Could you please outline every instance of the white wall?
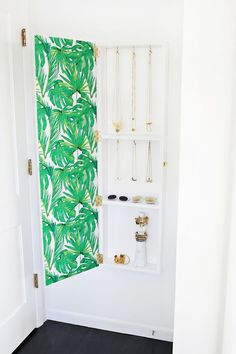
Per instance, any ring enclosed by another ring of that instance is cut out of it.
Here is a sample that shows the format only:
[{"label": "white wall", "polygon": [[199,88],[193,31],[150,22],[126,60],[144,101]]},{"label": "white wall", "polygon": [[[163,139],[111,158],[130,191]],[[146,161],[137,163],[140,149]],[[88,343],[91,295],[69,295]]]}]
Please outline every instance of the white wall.
[{"label": "white wall", "polygon": [[223,346],[223,350],[222,354],[234,354],[236,351],[235,333],[236,327],[236,118],[235,120],[236,114],[236,66],[233,75],[234,80],[233,101],[232,130],[231,133],[231,169],[230,173],[231,179],[230,187],[232,187],[231,192],[231,196],[232,198],[230,204],[232,210],[229,214],[229,226],[230,236],[228,246],[228,251],[227,270],[225,275],[226,281],[226,294],[225,309]]},{"label": "white wall", "polygon": [[230,137],[232,106],[232,85],[235,62],[234,58],[235,30],[235,0],[185,0],[184,11],[183,42],[182,110],[181,118],[180,175],[177,258],[176,297],[174,354],[221,354],[222,335],[225,265],[225,249],[227,245],[228,233],[227,223],[229,210],[228,205],[229,159]]},{"label": "white wall", "polygon": [[[163,241],[162,264],[162,272],[160,276],[140,275],[133,273],[99,269],[93,270],[47,287],[46,292],[47,311],[50,318],[63,319],[102,327],[105,322],[106,327],[125,331],[126,326],[130,332],[137,333],[150,334],[151,329],[160,329],[160,333],[154,334],[158,337],[170,339],[173,327],[175,263],[177,206],[179,121],[181,62],[182,14],[182,0],[148,0],[144,2],[131,0],[108,1],[110,0],[88,1],[75,0],[61,1],[36,0],[31,2],[31,29],[33,33],[87,40],[102,44],[143,44],[169,42],[170,56],[169,68],[170,72],[168,106],[168,153],[167,190]],[[120,287],[125,290],[119,292]]]},{"label": "white wall", "polygon": [[225,309],[224,331],[223,346],[223,350],[222,354],[234,354],[236,351],[235,335],[236,325],[236,175],[234,172],[234,181],[233,200],[233,204],[231,226],[231,234],[229,246],[228,271],[226,274],[227,278],[226,306]]}]

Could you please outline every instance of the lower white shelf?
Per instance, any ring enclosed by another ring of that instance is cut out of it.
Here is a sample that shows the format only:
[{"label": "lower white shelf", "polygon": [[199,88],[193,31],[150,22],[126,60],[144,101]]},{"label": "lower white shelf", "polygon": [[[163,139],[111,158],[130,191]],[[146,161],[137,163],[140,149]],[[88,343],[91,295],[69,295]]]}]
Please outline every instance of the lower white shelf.
[{"label": "lower white shelf", "polygon": [[144,273],[155,274],[159,274],[159,272],[156,264],[147,264],[147,265],[143,267],[139,267],[135,266],[131,261],[130,263],[126,265],[120,264],[115,264],[113,260],[114,259],[105,259],[103,264],[100,265],[107,268],[122,270],[127,271],[139,272]]}]

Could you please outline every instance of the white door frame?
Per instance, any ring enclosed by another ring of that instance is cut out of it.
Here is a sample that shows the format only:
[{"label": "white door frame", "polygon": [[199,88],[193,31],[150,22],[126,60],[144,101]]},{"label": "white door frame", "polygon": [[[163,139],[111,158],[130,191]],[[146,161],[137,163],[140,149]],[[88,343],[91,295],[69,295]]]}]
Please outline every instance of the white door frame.
[{"label": "white door frame", "polygon": [[[21,250],[21,265],[18,279],[28,285],[22,296],[22,302],[15,312],[12,312],[7,320],[2,322],[4,326],[6,322],[12,323],[4,330],[3,328],[3,346],[2,350],[13,350],[34,328],[42,323],[42,311],[39,310],[39,295],[33,287],[33,275],[35,268],[35,261],[33,265],[33,259],[34,249],[40,249],[35,246],[32,230],[32,214],[29,209],[31,204],[30,187],[30,180],[27,174],[27,158],[29,151],[28,138],[28,121],[29,117],[28,100],[28,81],[29,75],[25,69],[28,67],[24,61],[25,57],[24,48],[21,44],[21,28],[25,26],[28,22],[27,11],[27,1],[22,2],[19,6],[15,6],[12,1],[2,1],[0,10],[4,17],[3,24],[6,30],[4,33],[4,45],[9,46],[9,74],[7,69],[6,76],[11,83],[10,92],[11,98],[9,108],[12,107],[12,111],[16,111],[16,120],[12,119],[12,128],[14,136],[17,135],[17,141],[15,148],[18,150],[14,156],[18,153],[18,157],[14,162],[17,167],[23,186],[20,190],[20,194],[16,192],[18,196],[25,198],[19,209],[18,199],[12,199],[11,206],[16,206],[19,219],[11,217],[14,229],[22,220],[24,214],[22,226],[24,224],[23,238]],[[20,296],[13,293],[17,299],[21,300]],[[12,332],[17,331],[14,336],[14,341],[12,338]],[[22,316],[19,314],[22,307]],[[12,248],[17,250],[16,245]],[[21,140],[18,140],[23,138],[21,147]],[[19,128],[19,134],[16,133]],[[22,211],[19,214],[18,209]],[[25,246],[23,250],[23,243]],[[12,145],[14,146],[14,140]]]},{"label": "white door frame", "polygon": [[41,223],[40,200],[40,184],[39,179],[38,156],[37,131],[36,101],[35,96],[35,85],[34,46],[34,38],[31,32],[30,28],[26,28],[26,47],[22,48],[24,57],[24,69],[27,95],[26,100],[27,139],[28,157],[32,159],[32,167],[33,173],[30,179],[30,193],[31,215],[30,217],[31,221],[31,228],[33,249],[34,269],[34,273],[38,273],[39,287],[35,290],[36,311],[37,327],[40,327],[46,321],[45,300],[45,281],[44,276],[43,253],[43,248]]}]

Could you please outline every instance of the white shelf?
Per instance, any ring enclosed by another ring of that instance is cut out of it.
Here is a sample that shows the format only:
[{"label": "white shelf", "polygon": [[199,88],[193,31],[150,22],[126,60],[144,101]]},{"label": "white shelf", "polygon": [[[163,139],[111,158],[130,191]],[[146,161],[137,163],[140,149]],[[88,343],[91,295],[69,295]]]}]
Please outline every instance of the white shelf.
[{"label": "white shelf", "polygon": [[132,262],[126,265],[122,264],[115,264],[113,260],[111,259],[106,259],[102,265],[102,266],[107,268],[120,270],[145,273],[154,274],[159,274],[158,270],[157,269],[157,265],[155,264],[147,264],[143,267],[139,267],[135,266]]},{"label": "white shelf", "polygon": [[119,133],[115,134],[102,134],[101,140],[129,140],[134,141],[132,140],[139,141],[160,141],[160,135],[156,134],[148,133],[150,134],[122,134]]},{"label": "white shelf", "polygon": [[159,205],[157,204],[138,203],[130,202],[132,201],[127,201],[111,200],[106,199],[104,200],[103,201],[103,205],[110,206],[127,207],[137,208],[142,209],[159,209]]}]

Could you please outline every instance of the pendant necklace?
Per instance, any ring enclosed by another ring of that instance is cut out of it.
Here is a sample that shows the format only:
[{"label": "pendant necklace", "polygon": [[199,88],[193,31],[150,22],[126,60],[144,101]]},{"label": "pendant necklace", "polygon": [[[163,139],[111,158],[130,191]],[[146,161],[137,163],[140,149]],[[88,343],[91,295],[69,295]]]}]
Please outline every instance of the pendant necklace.
[{"label": "pendant necklace", "polygon": [[136,95],[136,58],[135,48],[133,48],[132,55],[132,94],[131,103],[132,109],[131,115],[132,113],[131,122],[131,128],[132,132],[135,132],[136,128],[136,116],[135,118],[136,113],[136,109],[135,105]]},{"label": "pendant necklace", "polygon": [[121,180],[120,173],[120,141],[118,140],[116,140],[116,180],[120,181]]},{"label": "pendant necklace", "polygon": [[147,132],[151,132],[152,130],[152,109],[151,104],[152,86],[152,49],[150,45],[149,49],[148,62],[148,88],[147,107],[147,111],[146,128]]},{"label": "pendant necklace", "polygon": [[136,142],[137,141],[133,140],[132,158],[132,181],[137,181],[137,177],[136,164]]},{"label": "pendant necklace", "polygon": [[146,178],[146,182],[152,183],[153,182],[152,173],[152,162],[151,145],[151,141],[149,141],[148,146],[148,150],[147,165]]},{"label": "pendant necklace", "polygon": [[[114,103],[115,113],[115,120],[113,120],[113,126],[115,130],[116,134],[120,132],[122,128],[122,123],[120,113],[120,75],[119,71],[120,67],[119,58],[119,49],[117,46],[116,50],[116,54],[115,73],[115,95],[114,99],[115,105]],[[116,180],[120,182],[120,141],[116,139]]]},{"label": "pendant necklace", "polygon": [[120,69],[119,55],[120,55],[119,51],[119,47],[117,47],[116,50],[116,54],[115,73],[115,95],[114,99],[115,105],[114,103],[115,113],[115,118],[113,121],[113,126],[117,134],[118,133],[121,131],[122,127],[122,122],[120,112]]}]

